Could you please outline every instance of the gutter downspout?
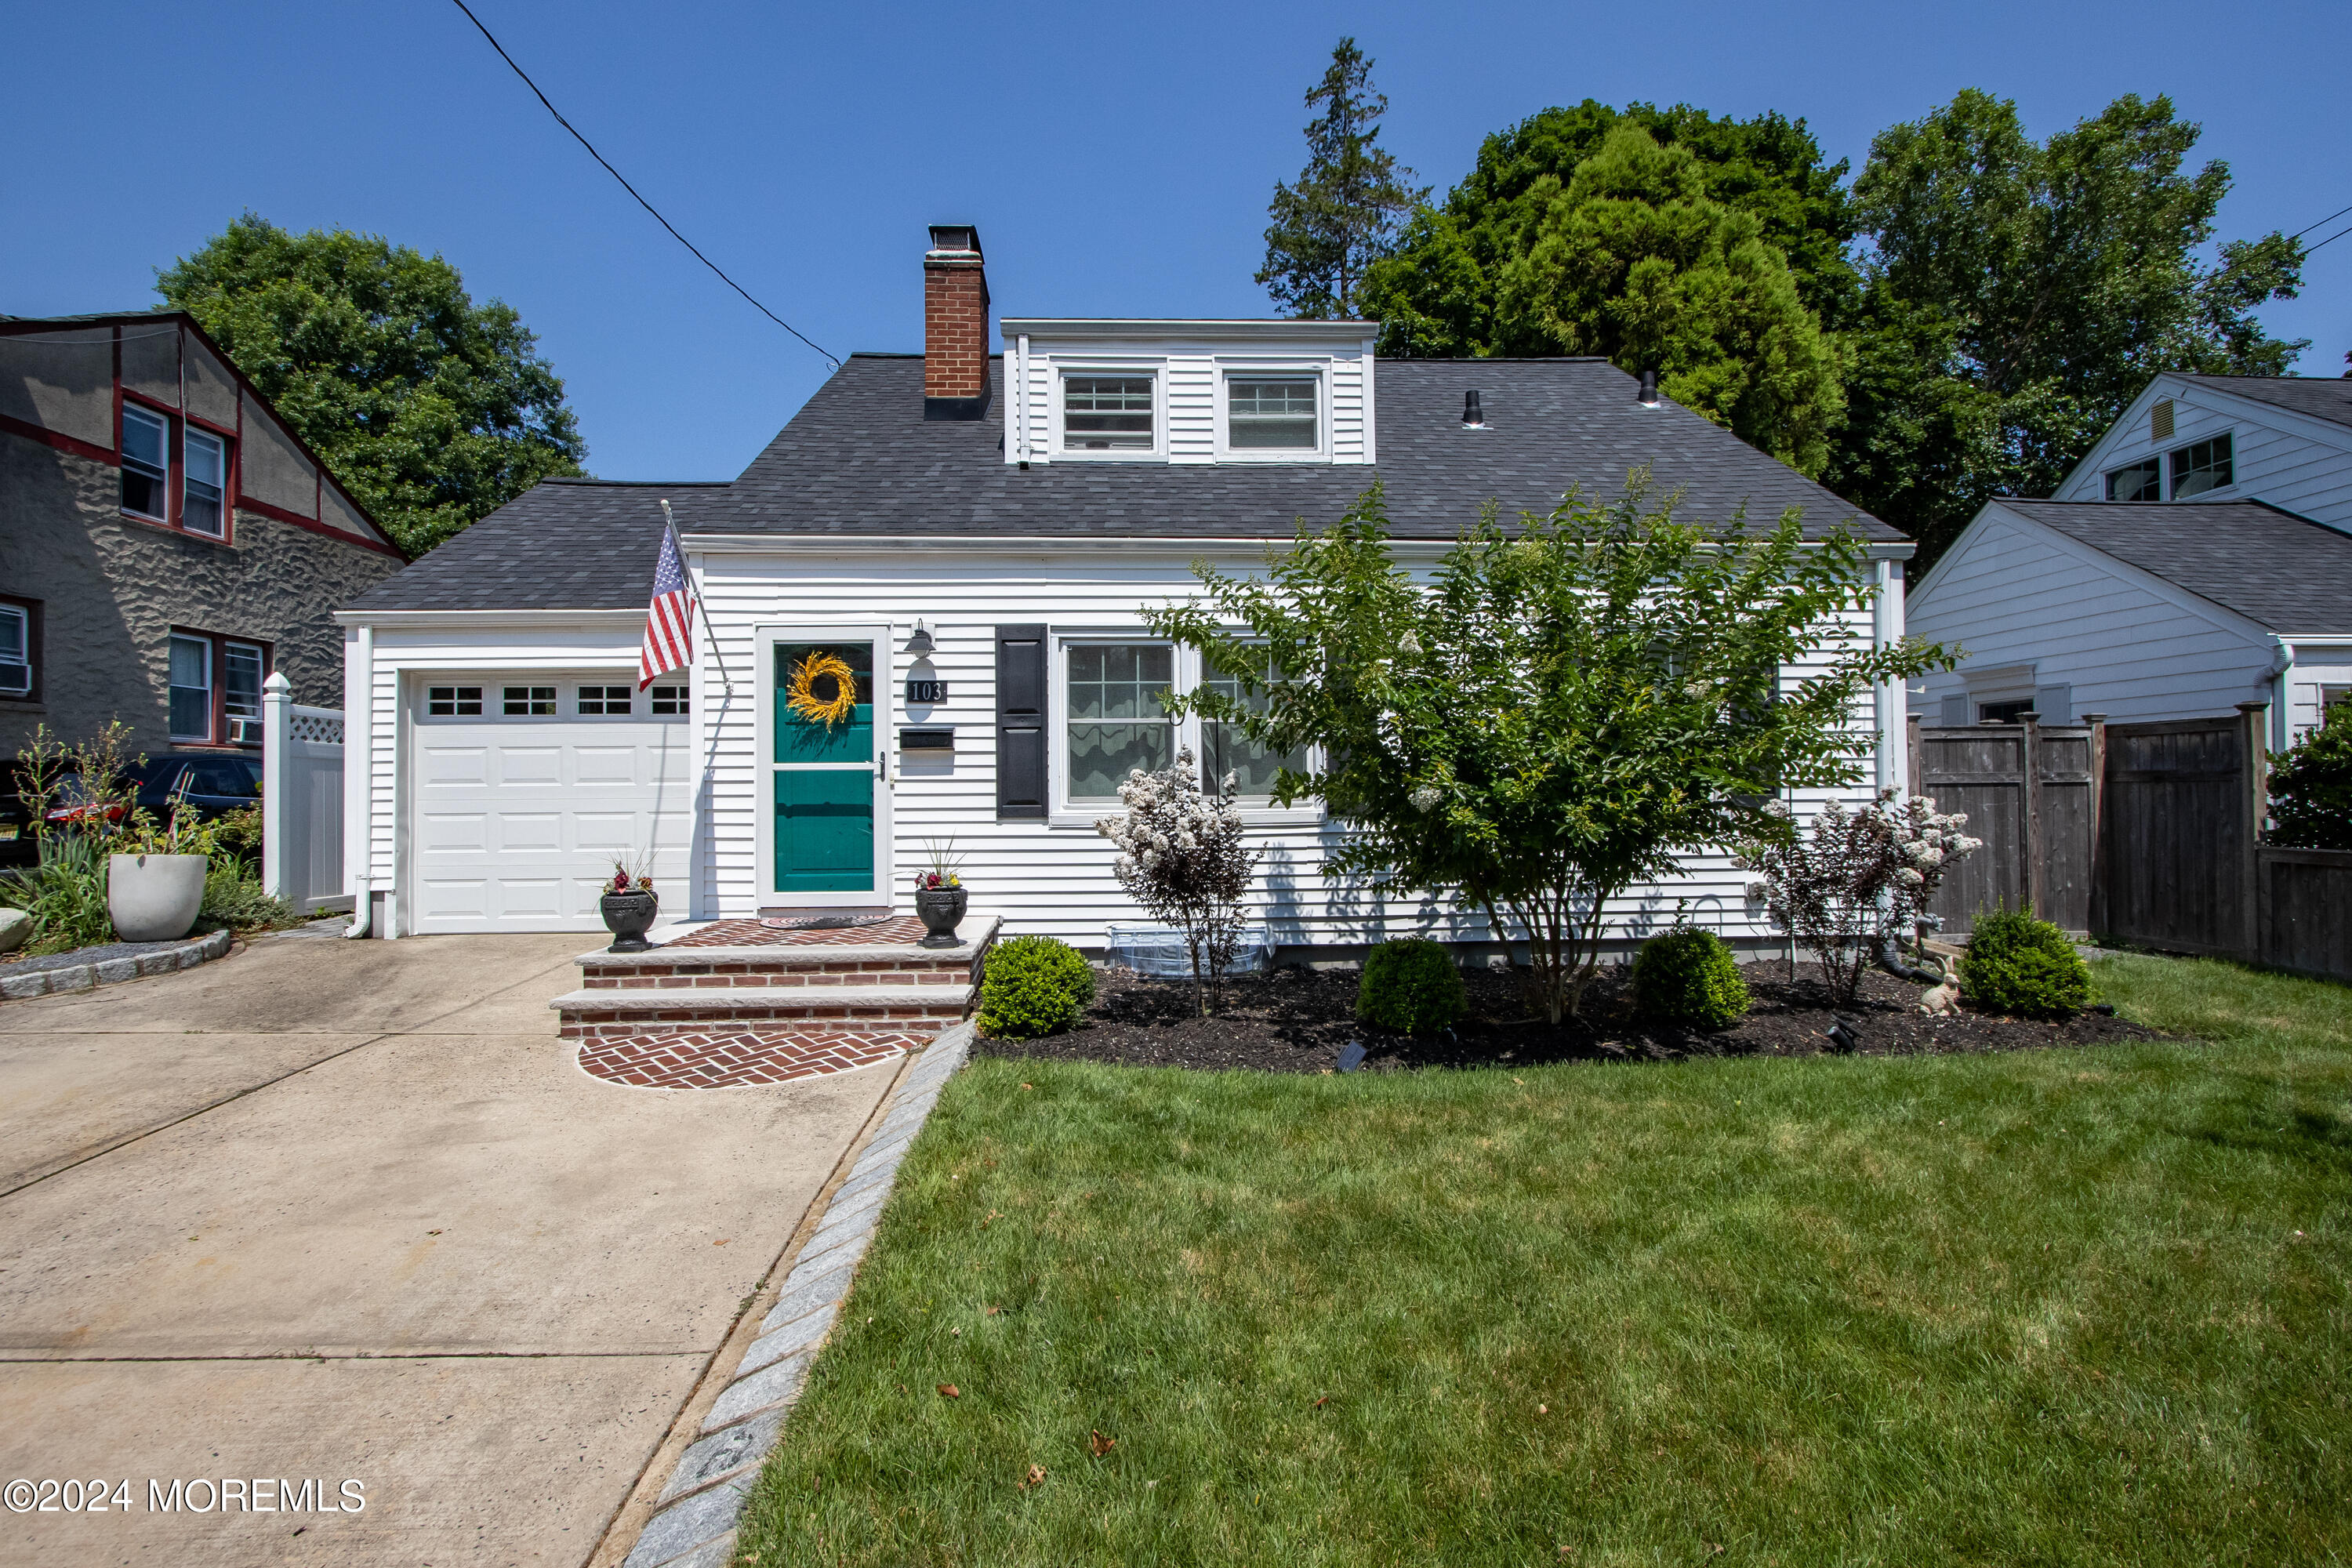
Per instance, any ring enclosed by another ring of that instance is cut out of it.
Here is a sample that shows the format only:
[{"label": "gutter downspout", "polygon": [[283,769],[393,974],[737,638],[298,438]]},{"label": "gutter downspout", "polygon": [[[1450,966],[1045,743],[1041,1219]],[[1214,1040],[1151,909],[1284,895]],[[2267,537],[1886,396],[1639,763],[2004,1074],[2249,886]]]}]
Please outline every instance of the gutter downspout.
[{"label": "gutter downspout", "polygon": [[344,761],[345,816],[344,851],[347,863],[352,865],[353,917],[341,936],[349,940],[371,935],[372,910],[372,711],[373,626],[362,625],[357,631],[352,664],[347,667]]}]

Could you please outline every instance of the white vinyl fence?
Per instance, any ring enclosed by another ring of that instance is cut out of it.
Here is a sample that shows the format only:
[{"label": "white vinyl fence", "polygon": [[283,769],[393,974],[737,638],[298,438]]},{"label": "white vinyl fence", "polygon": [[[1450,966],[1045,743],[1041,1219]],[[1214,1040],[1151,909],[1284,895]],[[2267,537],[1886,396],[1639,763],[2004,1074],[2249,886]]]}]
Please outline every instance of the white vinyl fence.
[{"label": "white vinyl fence", "polygon": [[343,890],[344,769],[344,714],[340,710],[299,706],[290,700],[290,685],[282,673],[272,673],[264,683],[264,884],[268,890],[308,911],[352,908],[352,896]]}]

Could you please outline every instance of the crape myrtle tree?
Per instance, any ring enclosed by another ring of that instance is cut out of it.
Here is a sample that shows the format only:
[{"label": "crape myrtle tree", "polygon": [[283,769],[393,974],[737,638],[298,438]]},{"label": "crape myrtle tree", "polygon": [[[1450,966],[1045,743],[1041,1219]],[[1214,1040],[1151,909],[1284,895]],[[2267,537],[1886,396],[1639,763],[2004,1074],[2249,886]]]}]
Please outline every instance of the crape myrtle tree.
[{"label": "crape myrtle tree", "polygon": [[1857,776],[1864,741],[1853,718],[1871,685],[1949,665],[1941,648],[1912,643],[1876,651],[1863,645],[1852,616],[1873,597],[1861,542],[1844,531],[1808,542],[1793,510],[1769,530],[1683,522],[1638,471],[1621,498],[1605,505],[1572,492],[1553,512],[1505,524],[1491,511],[1418,577],[1396,559],[1377,484],[1339,521],[1268,555],[1264,575],[1237,576],[1196,564],[1205,596],[1148,615],[1156,631],[1192,646],[1239,691],[1196,691],[1178,706],[1225,722],[1276,752],[1318,748],[1310,768],[1277,774],[1276,799],[1316,798],[1349,828],[1328,868],[1392,891],[1447,894],[1483,912],[1499,939],[1528,942],[1532,998],[1551,1021],[1574,1015],[1600,961],[1606,908],[1637,882],[1673,871],[1678,852],[1737,843],[1778,823],[1759,809],[1781,786],[1834,786]]},{"label": "crape myrtle tree", "polygon": [[158,273],[157,289],[168,305],[189,311],[407,554],[420,555],[549,476],[579,476],[585,448],[560,380],[513,309],[496,300],[476,305],[451,263],[376,237],[340,229],[294,234],[248,212],[193,253]]}]

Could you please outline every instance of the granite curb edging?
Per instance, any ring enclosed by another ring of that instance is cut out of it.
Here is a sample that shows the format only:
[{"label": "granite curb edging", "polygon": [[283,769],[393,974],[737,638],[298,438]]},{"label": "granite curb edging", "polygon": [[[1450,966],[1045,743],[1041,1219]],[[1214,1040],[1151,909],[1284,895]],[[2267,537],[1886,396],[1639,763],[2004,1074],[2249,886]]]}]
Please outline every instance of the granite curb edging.
[{"label": "granite curb edging", "polygon": [[856,1269],[874,1234],[898,1169],[947,1081],[966,1061],[977,1026],[969,1021],[943,1031],[928,1045],[894,1089],[889,1105],[799,1251],[758,1331],[660,1493],[655,1510],[624,1560],[623,1568],[715,1568],[731,1559],[740,1514],[854,1282]]},{"label": "granite curb edging", "polygon": [[[181,971],[226,955],[233,944],[234,933],[226,928],[198,938],[175,943],[135,944],[148,950],[86,962],[58,963],[29,971],[17,964],[0,967],[0,998],[25,999],[57,994],[88,992],[100,985]],[[56,956],[70,959],[71,953]]]}]

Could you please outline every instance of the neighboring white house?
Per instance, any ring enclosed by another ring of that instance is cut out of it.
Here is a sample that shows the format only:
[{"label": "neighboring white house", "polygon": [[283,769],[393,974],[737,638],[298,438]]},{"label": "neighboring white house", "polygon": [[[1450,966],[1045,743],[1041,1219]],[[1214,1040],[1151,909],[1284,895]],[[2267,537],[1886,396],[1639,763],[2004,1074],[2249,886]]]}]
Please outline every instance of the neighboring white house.
[{"label": "neighboring white house", "polygon": [[[650,850],[669,913],[704,919],[790,910],[872,911],[903,904],[931,843],[951,839],[975,908],[1005,914],[1012,928],[1099,946],[1107,922],[1139,919],[1093,822],[1115,811],[1118,779],[1187,747],[1255,789],[1262,911],[1286,947],[1331,950],[1412,931],[1484,941],[1484,918],[1379,899],[1321,874],[1338,829],[1314,809],[1276,809],[1263,793],[1276,762],[1192,720],[1171,731],[1153,693],[1202,679],[1195,658],[1147,634],[1139,612],[1193,592],[1196,560],[1247,572],[1304,521],[1331,522],[1379,478],[1402,557],[1431,563],[1486,503],[1547,511],[1573,485],[1608,496],[1645,464],[1687,517],[1776,516],[1795,506],[1816,538],[1844,523],[1868,540],[1881,604],[1847,628],[1863,645],[1900,637],[1903,538],[1724,430],[1670,403],[1641,401],[1634,380],[1601,360],[1375,361],[1373,322],[1006,320],[992,354],[978,237],[968,228],[937,228],[926,258],[926,354],[854,354],[735,481],[709,485],[547,481],[348,607],[352,858],[375,933],[599,929],[595,894],[614,857]],[[673,504],[705,616],[693,668],[637,692],[634,676],[666,498]],[[1678,900],[1733,938],[1766,936],[1729,862],[1710,855],[1628,902],[1628,923],[1671,915]],[[1901,777],[1901,691],[1888,689],[1857,722],[1857,747],[1875,760],[1846,798]],[[856,703],[835,729],[810,725],[790,709],[796,677],[821,700],[841,689],[817,668],[828,657],[853,668]]]},{"label": "neighboring white house", "polygon": [[1906,618],[1915,635],[1963,648],[1959,668],[1915,686],[1912,705],[1929,723],[1970,724],[2033,709],[2047,721],[2068,722],[2093,712],[2121,722],[2227,714],[2239,702],[2269,703],[2272,746],[2281,749],[2317,722],[2325,707],[2352,695],[2352,380],[2158,375],[2048,500],[2001,498],[1988,504],[1911,592]]}]

